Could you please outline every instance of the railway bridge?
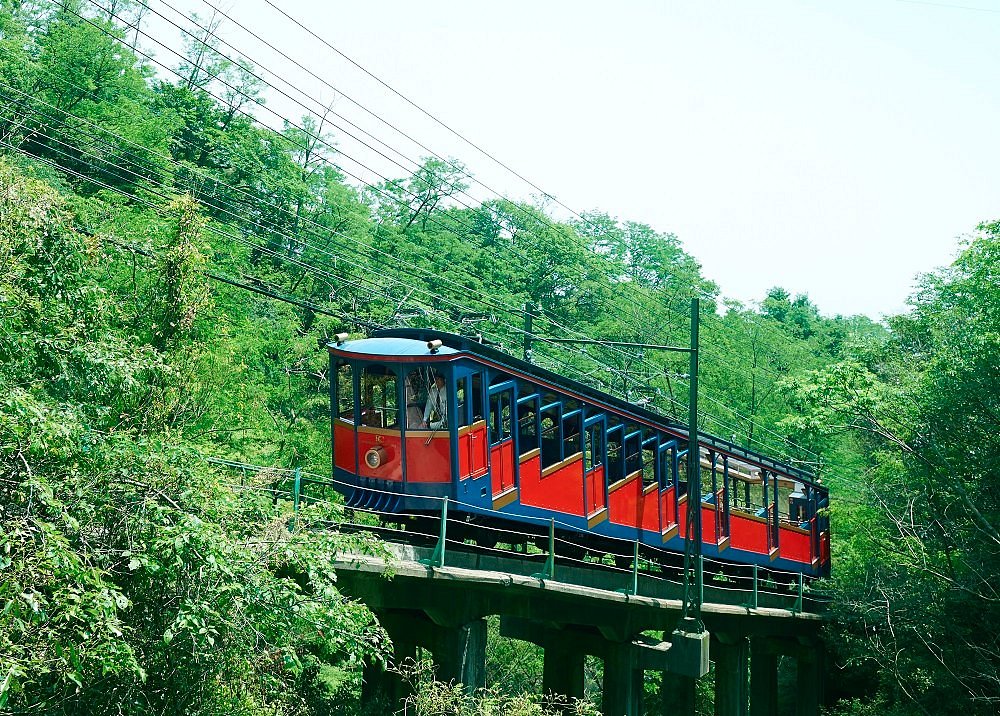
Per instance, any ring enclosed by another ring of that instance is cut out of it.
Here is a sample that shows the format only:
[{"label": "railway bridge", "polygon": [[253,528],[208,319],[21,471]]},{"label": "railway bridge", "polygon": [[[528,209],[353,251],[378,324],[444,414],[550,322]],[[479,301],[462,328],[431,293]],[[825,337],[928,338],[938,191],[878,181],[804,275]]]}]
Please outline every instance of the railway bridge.
[{"label": "railway bridge", "polygon": [[[501,635],[535,643],[544,649],[543,691],[574,697],[583,697],[585,655],[599,656],[604,662],[602,709],[607,716],[637,716],[642,713],[644,671],[662,673],[663,713],[694,714],[695,680],[709,672],[714,662],[715,714],[764,716],[778,714],[778,657],[791,656],[795,663],[795,714],[805,716],[817,715],[823,692],[824,653],[818,631],[824,622],[820,601],[798,582],[780,586],[754,576],[752,585],[739,585],[722,575],[705,583],[700,625],[683,617],[683,584],[640,571],[637,559],[630,570],[572,560],[463,546],[450,548],[445,559],[443,542],[436,547],[387,542],[390,557],[343,553],[336,567],[342,592],[367,604],[376,614],[393,641],[396,662],[415,657],[418,646],[431,652],[440,680],[459,682],[471,691],[485,685],[486,617],[499,616]],[[398,675],[370,666],[365,673],[365,696],[401,700],[407,692]]]}]

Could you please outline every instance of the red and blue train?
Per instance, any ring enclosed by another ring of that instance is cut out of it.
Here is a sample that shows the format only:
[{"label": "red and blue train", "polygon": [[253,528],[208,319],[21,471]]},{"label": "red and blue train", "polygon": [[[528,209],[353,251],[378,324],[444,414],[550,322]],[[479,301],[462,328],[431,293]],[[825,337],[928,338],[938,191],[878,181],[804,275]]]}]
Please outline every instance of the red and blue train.
[{"label": "red and blue train", "polygon": [[830,574],[829,491],[806,471],[708,435],[699,435],[702,494],[692,496],[688,490],[686,428],[659,415],[465,337],[417,328],[378,331],[373,337],[330,344],[333,459],[334,478],[348,505],[390,514],[431,513],[428,497],[451,498],[450,510],[466,514],[471,521],[521,523],[522,529],[553,518],[562,530],[573,530],[596,546],[615,538],[638,540],[648,549],[668,555],[684,552],[690,499],[700,500],[703,555],[735,564],[751,564],[818,577]]}]

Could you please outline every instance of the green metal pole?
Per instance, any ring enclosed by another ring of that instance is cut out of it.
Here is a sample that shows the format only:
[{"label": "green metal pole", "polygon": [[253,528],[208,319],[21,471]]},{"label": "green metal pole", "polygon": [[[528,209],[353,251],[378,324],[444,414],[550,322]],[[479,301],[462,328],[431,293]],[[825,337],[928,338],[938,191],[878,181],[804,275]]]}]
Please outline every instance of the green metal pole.
[{"label": "green metal pole", "polygon": [[547,579],[554,580],[555,541],[554,532],[554,518],[550,518],[550,523],[548,547],[548,555],[542,571],[531,575],[534,579]]},{"label": "green metal pole", "polygon": [[[699,606],[704,603],[704,582],[702,578],[698,584],[698,602]],[[703,555],[699,554],[697,560],[697,571],[699,576],[703,576],[703,562],[704,560]]]},{"label": "green metal pole", "polygon": [[800,572],[798,575],[798,596],[796,606],[796,611],[800,612],[803,611],[804,585],[803,578],[803,574]]},{"label": "green metal pole", "polygon": [[436,566],[443,567],[445,562],[446,544],[446,535],[448,504],[448,497],[444,497],[442,504],[441,523],[440,527],[438,547],[435,551],[436,553],[435,558]]},{"label": "green metal pole", "polygon": [[448,507],[448,497],[444,497],[442,502],[440,523],[439,538],[430,559],[425,559],[419,560],[421,564],[432,567],[443,567],[445,562],[446,544],[446,531]]},{"label": "green metal pole", "polygon": [[548,573],[549,579],[554,579],[555,542],[554,531],[554,518],[550,518],[549,540]]},{"label": "green metal pole", "polygon": [[688,448],[688,501],[694,512],[690,513],[693,519],[693,551],[695,574],[694,597],[697,601],[689,614],[701,626],[701,611],[703,596],[702,529],[700,454],[698,443],[697,421],[698,417],[698,354],[699,332],[699,298],[691,298],[691,331],[689,360],[689,418],[688,429],[689,433]]},{"label": "green metal pole", "polygon": [[753,589],[752,608],[756,609],[758,606],[758,565],[754,563],[753,568]]},{"label": "green metal pole", "polygon": [[637,539],[634,544],[634,550],[632,572],[633,581],[632,590],[632,594],[634,595],[638,593],[638,576],[639,554],[639,542]]}]

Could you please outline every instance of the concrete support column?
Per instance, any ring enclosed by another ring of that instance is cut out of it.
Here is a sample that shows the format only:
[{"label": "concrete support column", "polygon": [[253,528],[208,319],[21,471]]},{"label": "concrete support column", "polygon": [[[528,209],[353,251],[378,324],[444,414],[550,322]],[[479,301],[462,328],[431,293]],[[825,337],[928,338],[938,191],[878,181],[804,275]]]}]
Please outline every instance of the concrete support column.
[{"label": "concrete support column", "polygon": [[579,646],[569,641],[561,642],[547,641],[544,647],[544,662],[542,687],[545,694],[555,694],[575,698],[582,698],[584,694],[584,676],[585,654]]},{"label": "concrete support column", "polygon": [[715,716],[748,716],[748,695],[747,688],[749,645],[745,637],[728,638],[714,634],[711,643],[711,653],[715,666]]},{"label": "concrete support column", "polygon": [[613,642],[608,644],[605,655],[604,664],[602,709],[604,716],[642,716],[643,673],[642,669],[638,668],[636,651],[631,642]]},{"label": "concrete support column", "polygon": [[777,690],[778,657],[776,652],[764,638],[757,637],[750,640],[751,649],[750,656],[750,716],[777,716]]},{"label": "concrete support column", "polygon": [[393,651],[392,662],[387,669],[380,664],[366,664],[363,669],[362,698],[363,703],[383,703],[388,711],[398,709],[402,701],[410,695],[411,691],[409,684],[404,681],[396,669],[407,660],[412,664],[416,659],[417,646],[410,631],[402,626],[406,621],[401,622],[396,614],[378,614],[381,623],[389,633],[393,643]]},{"label": "concrete support column", "polygon": [[695,708],[696,678],[669,672],[663,672],[661,684],[661,695],[662,713],[674,716],[694,716]]},{"label": "concrete support column", "polygon": [[820,705],[823,701],[824,652],[821,645],[817,645],[811,650],[801,650],[796,659],[797,688],[796,707],[796,716],[818,716]]},{"label": "concrete support column", "polygon": [[452,681],[463,684],[468,692],[485,686],[485,672],[487,627],[485,619],[480,618],[455,627],[438,627],[434,630],[431,647],[437,669],[437,678],[442,681]]}]

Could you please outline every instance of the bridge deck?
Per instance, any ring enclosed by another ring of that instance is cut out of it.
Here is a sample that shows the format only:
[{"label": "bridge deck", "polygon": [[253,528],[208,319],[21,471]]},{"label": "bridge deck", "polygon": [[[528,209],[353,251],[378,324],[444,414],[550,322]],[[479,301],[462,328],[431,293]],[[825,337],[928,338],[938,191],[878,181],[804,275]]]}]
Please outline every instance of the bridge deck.
[{"label": "bridge deck", "polygon": [[[404,608],[454,612],[455,619],[494,614],[590,626],[606,630],[610,625],[633,634],[648,630],[671,631],[682,617],[682,585],[640,574],[638,595],[625,593],[632,585],[632,573],[579,563],[557,564],[555,580],[532,576],[542,570],[537,557],[476,550],[448,550],[446,567],[431,567],[420,560],[430,561],[434,552],[431,548],[388,542],[389,558],[360,554],[342,554],[336,565],[344,591],[376,608]],[[750,635],[785,636],[813,636],[826,618],[821,614],[792,610],[798,595],[760,593],[757,608],[742,605],[750,597],[745,591],[706,586],[702,616],[708,630]]]}]

